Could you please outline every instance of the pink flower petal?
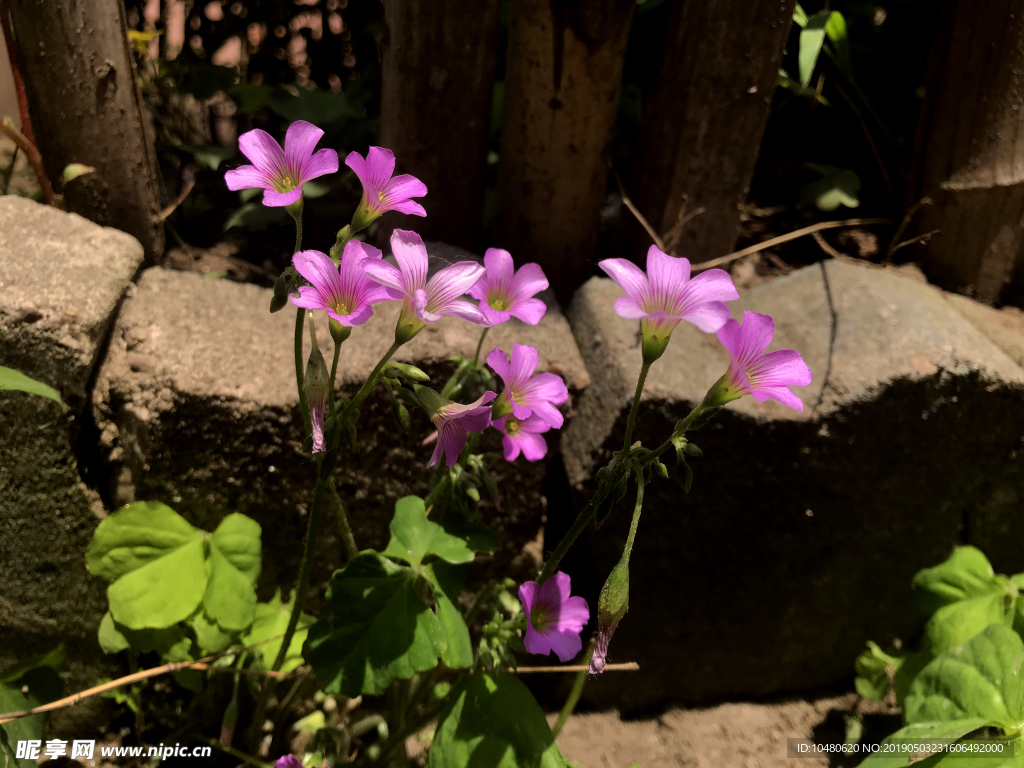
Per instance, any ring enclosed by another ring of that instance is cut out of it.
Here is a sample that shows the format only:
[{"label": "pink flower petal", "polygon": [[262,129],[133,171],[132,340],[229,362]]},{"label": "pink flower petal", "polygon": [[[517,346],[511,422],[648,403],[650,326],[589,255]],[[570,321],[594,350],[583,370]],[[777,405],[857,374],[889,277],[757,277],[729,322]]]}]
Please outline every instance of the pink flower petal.
[{"label": "pink flower petal", "polygon": [[327,308],[322,295],[315,287],[309,286],[302,286],[298,288],[300,296],[289,295],[289,300],[294,306],[312,310],[322,310]]},{"label": "pink flower petal", "polygon": [[426,289],[431,298],[431,304],[439,308],[445,307],[452,301],[465,294],[480,278],[484,273],[484,269],[478,262],[464,261],[446,267],[435,274],[427,284]]},{"label": "pink flower petal", "polygon": [[427,275],[429,258],[424,244],[419,235],[411,231],[399,229],[394,229],[390,240],[393,254],[404,277],[404,290],[406,294],[411,296],[416,290],[425,287]]},{"label": "pink flower petal", "polygon": [[523,400],[531,402],[540,401],[549,402],[556,405],[562,404],[568,400],[568,391],[563,379],[554,373],[545,372],[535,375],[521,387],[519,391]]},{"label": "pink flower petal", "polygon": [[533,296],[549,287],[549,283],[540,265],[535,263],[527,263],[522,266],[512,279],[510,289],[514,299],[521,298],[528,298]]},{"label": "pink flower petal", "polygon": [[538,585],[536,581],[528,581],[521,585],[519,589],[519,597],[524,607],[525,615],[529,618],[536,596]]},{"label": "pink flower petal", "polygon": [[804,409],[804,405],[802,401],[798,396],[785,386],[778,386],[776,387],[765,387],[753,390],[753,395],[755,399],[761,402],[768,398],[774,399],[784,405],[802,413]]},{"label": "pink flower petal", "polygon": [[513,316],[522,321],[530,325],[537,325],[546,313],[547,306],[543,300],[534,298],[518,300],[513,306],[512,310],[508,313],[491,310],[497,315],[505,315],[504,319],[497,322],[503,322],[507,320],[509,315]]},{"label": "pink flower petal", "polygon": [[495,248],[488,248],[484,255],[484,265],[486,269],[486,285],[507,285],[511,283],[514,273],[514,264],[511,254],[506,250]]},{"label": "pink flower petal", "polygon": [[515,460],[520,455],[521,449],[519,441],[507,435],[502,438],[503,453],[506,461],[511,462]]},{"label": "pink flower petal", "polygon": [[661,251],[656,245],[651,245],[648,251],[647,258],[647,275],[652,296],[671,296],[679,294],[690,280],[690,262],[687,258],[674,257]]},{"label": "pink flower petal", "polygon": [[238,140],[240,151],[252,162],[255,167],[265,173],[268,177],[272,177],[286,168],[285,154],[278,143],[266,131],[255,129],[241,135]]},{"label": "pink flower petal", "polygon": [[561,662],[568,662],[577,656],[582,648],[582,640],[579,632],[565,631],[554,631],[546,635],[547,642],[553,652],[554,652]]},{"label": "pink flower petal", "polygon": [[548,402],[537,401],[532,403],[532,408],[533,414],[529,420],[524,423],[523,428],[525,429],[537,419],[544,423],[546,427],[550,428],[559,429],[563,426],[564,418],[558,408]]},{"label": "pink flower petal", "polygon": [[763,389],[771,387],[792,385],[801,386],[809,385],[813,380],[813,375],[810,369],[800,355],[795,350],[779,350],[758,358],[747,366],[747,372],[753,389]]},{"label": "pink flower petal", "polygon": [[[512,315],[510,312],[496,310],[487,305],[486,301],[481,301],[478,307],[487,322],[488,326],[496,326],[508,321]],[[470,289],[470,294],[473,295],[478,290],[479,282]]]},{"label": "pink flower petal", "polygon": [[422,205],[411,200],[403,200],[391,206],[394,211],[408,215],[415,215],[423,217],[427,215],[425,210]]},{"label": "pink flower petal", "polygon": [[444,309],[442,314],[453,316],[484,327],[488,327],[491,325],[478,307],[466,301],[456,300],[449,303]]},{"label": "pink flower petal", "polygon": [[732,301],[738,299],[739,295],[731,278],[728,273],[720,269],[712,269],[700,273],[687,283],[683,296],[683,315],[689,307],[699,303],[714,301]]},{"label": "pink flower petal", "polygon": [[682,318],[689,322],[705,333],[716,333],[729,320],[729,310],[725,302],[711,301],[696,306],[683,314]]},{"label": "pink flower petal", "polygon": [[344,316],[338,314],[332,309],[328,309],[328,314],[344,326],[351,327],[362,325],[372,317],[373,313],[371,305],[367,304],[363,304],[354,311]]},{"label": "pink flower petal", "polygon": [[360,267],[364,274],[372,280],[399,293],[392,298],[401,298],[405,293],[405,277],[399,269],[385,261],[374,259],[366,259],[361,262]]},{"label": "pink flower petal", "polygon": [[486,362],[503,381],[507,383],[510,377],[510,367],[507,354],[502,350],[498,348],[494,348],[486,357]]},{"label": "pink flower petal", "polygon": [[624,259],[607,259],[598,263],[599,267],[607,273],[628,295],[639,303],[643,303],[648,293],[648,281],[646,276],[634,263]]},{"label": "pink flower petal", "polygon": [[636,299],[628,295],[617,298],[613,306],[617,315],[625,319],[642,319],[648,316],[649,313],[640,306]]},{"label": "pink flower petal", "polygon": [[305,167],[302,176],[303,183],[312,179],[337,172],[339,167],[338,157],[337,152],[331,149],[322,149],[316,153],[306,161]]},{"label": "pink flower petal", "polygon": [[[539,434],[524,431],[520,431],[515,438],[517,444],[526,460],[530,462],[534,462],[544,458],[547,452],[547,445],[545,439]],[[506,437],[503,441],[510,439]]]},{"label": "pink flower petal", "polygon": [[730,320],[719,332],[719,339],[734,358],[744,365],[750,364],[766,350],[774,335],[774,322],[770,316],[748,311],[744,311],[742,326],[734,320]]},{"label": "pink flower petal", "polygon": [[511,380],[506,381],[506,385],[517,394],[528,381],[536,369],[539,362],[539,352],[535,347],[514,343],[511,357],[510,370]]},{"label": "pink flower petal", "polygon": [[266,187],[269,183],[266,174],[252,165],[244,165],[232,170],[228,170],[225,174],[225,182],[229,190],[234,191],[245,189]]},{"label": "pink flower petal", "polygon": [[407,174],[403,174],[391,178],[382,189],[385,204],[389,205],[416,197],[424,197],[428,192],[426,185],[417,178]]},{"label": "pink flower petal", "polygon": [[264,191],[263,204],[269,207],[282,207],[290,205],[300,199],[302,195],[302,190],[300,186],[292,191],[281,193],[269,188]]},{"label": "pink flower petal", "polygon": [[306,121],[298,120],[290,124],[285,135],[284,150],[287,167],[301,176],[306,164],[310,159],[317,144],[324,133],[321,129]]},{"label": "pink flower petal", "polygon": [[314,249],[295,253],[292,260],[293,265],[300,275],[308,281],[322,294],[340,293],[341,282],[337,267],[327,255]]},{"label": "pink flower petal", "polygon": [[419,288],[413,293],[412,300],[414,310],[418,318],[423,322],[436,322],[441,319],[441,314],[432,312],[427,309],[429,305],[429,296],[426,290]]},{"label": "pink flower petal", "polygon": [[570,596],[561,603],[559,614],[559,626],[564,630],[580,632],[589,621],[590,613],[586,600],[578,596]]}]

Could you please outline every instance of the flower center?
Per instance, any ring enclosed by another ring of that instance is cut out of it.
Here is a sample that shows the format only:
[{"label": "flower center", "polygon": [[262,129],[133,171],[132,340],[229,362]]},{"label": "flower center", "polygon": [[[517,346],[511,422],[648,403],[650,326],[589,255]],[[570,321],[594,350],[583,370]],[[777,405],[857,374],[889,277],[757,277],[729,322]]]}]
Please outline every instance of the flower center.
[{"label": "flower center", "polygon": [[492,296],[488,302],[490,307],[495,310],[500,311],[504,311],[507,305],[505,299],[500,296]]},{"label": "flower center", "polygon": [[346,304],[339,300],[334,305],[334,310],[337,315],[342,316],[347,316],[350,312]]},{"label": "flower center", "polygon": [[276,191],[282,193],[294,190],[296,185],[289,174],[285,174],[278,177],[273,185]]},{"label": "flower center", "polygon": [[505,423],[505,428],[506,432],[509,436],[513,436],[519,432],[521,428],[521,422],[513,417],[509,417]]},{"label": "flower center", "polygon": [[530,623],[537,632],[543,632],[548,628],[551,623],[551,617],[547,608],[538,605],[533,608],[530,617]]},{"label": "flower center", "polygon": [[382,192],[378,192],[378,196],[379,202],[384,203],[385,201],[383,192],[381,191]]}]

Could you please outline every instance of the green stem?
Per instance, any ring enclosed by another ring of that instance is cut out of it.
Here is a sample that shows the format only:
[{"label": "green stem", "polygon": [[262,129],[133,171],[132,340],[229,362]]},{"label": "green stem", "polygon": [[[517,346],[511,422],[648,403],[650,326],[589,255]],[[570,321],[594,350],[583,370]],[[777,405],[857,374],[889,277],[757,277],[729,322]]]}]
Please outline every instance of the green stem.
[{"label": "green stem", "polygon": [[294,252],[299,252],[301,248],[303,229],[302,221],[303,203],[303,199],[301,196],[298,201],[288,207],[288,211],[292,216],[296,225],[296,239]]},{"label": "green stem", "polygon": [[306,535],[302,562],[300,568],[299,580],[296,589],[294,603],[287,627],[277,656],[272,666],[272,671],[278,671],[283,664],[300,617],[307,593],[312,570],[313,558],[320,515],[326,483],[322,478],[318,477],[314,493]]},{"label": "green stem", "polygon": [[335,342],[333,359],[330,373],[329,402],[329,412],[334,413],[335,386],[337,370],[340,356],[341,343]]},{"label": "green stem", "polygon": [[343,504],[337,491],[333,476],[329,483],[329,489],[336,508],[338,525],[344,547],[346,551],[349,562],[358,555],[359,551],[354,539],[344,508]]},{"label": "green stem", "polygon": [[623,552],[623,558],[628,564],[636,534],[644,500],[645,483],[642,469],[637,468],[636,476],[637,482],[637,493],[634,511],[631,525]]},{"label": "green stem", "polygon": [[560,562],[572,545],[596,514],[598,505],[592,499],[579,515],[570,529],[547,560],[542,571],[537,580],[538,584],[542,585],[547,579],[551,577]]},{"label": "green stem", "polygon": [[[572,714],[582,693],[588,674],[588,669],[583,669],[578,672],[573,686],[567,699],[552,730],[552,736],[557,737]],[[595,649],[596,643],[596,637],[590,641],[589,648],[582,663],[588,668]]]},{"label": "green stem", "polygon": [[651,365],[651,361],[644,361],[638,380],[636,389],[627,423],[624,441],[623,451],[628,451],[632,443],[632,436],[639,404],[648,372]]},{"label": "green stem", "polygon": [[207,739],[207,743],[216,749],[256,768],[273,768],[273,764],[260,760],[232,747],[221,745],[219,741],[215,739]]},{"label": "green stem", "polygon": [[335,245],[331,247],[329,255],[336,263],[340,260],[344,247],[353,237],[355,233],[352,229],[351,225],[347,225],[338,232]]},{"label": "green stem", "polygon": [[489,327],[485,327],[482,332],[474,355],[473,362],[474,367],[478,364],[480,353],[485,339],[489,330]]},{"label": "green stem", "polygon": [[311,421],[308,404],[304,388],[303,336],[305,329],[305,309],[297,308],[294,336],[294,355],[295,371],[300,407],[304,423],[306,436],[311,434]]},{"label": "green stem", "polygon": [[402,345],[400,341],[395,341],[378,363],[360,389],[352,399],[345,406],[342,410],[340,416],[343,418],[351,408],[358,407],[368,395],[376,383],[377,378],[383,368]]}]

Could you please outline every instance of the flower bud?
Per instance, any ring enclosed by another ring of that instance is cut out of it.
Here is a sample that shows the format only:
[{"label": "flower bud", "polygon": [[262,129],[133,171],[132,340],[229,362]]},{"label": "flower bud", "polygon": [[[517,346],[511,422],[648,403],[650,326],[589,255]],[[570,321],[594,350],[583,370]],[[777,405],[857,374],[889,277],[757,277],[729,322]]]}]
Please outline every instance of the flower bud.
[{"label": "flower bud", "polygon": [[421,382],[428,381],[430,377],[418,367],[409,364],[391,363],[388,368],[395,371],[402,376],[409,380]]},{"label": "flower bud", "polygon": [[342,344],[348,339],[352,332],[352,328],[343,325],[333,318],[329,318],[329,327],[332,338],[335,344]]},{"label": "flower bud", "polygon": [[656,334],[648,330],[646,324],[642,324],[642,359],[645,364],[650,364],[654,362],[662,356],[670,340],[670,333],[667,335]]},{"label": "flower bud", "polygon": [[329,371],[325,360],[319,349],[315,333],[312,316],[310,316],[310,331],[312,346],[304,378],[304,391],[310,413],[312,432],[312,450],[313,454],[325,452],[324,429],[324,418],[328,402],[330,386]]},{"label": "flower bud", "polygon": [[629,579],[628,554],[624,552],[622,560],[613,568],[601,591],[598,606],[598,639],[592,656],[589,670],[590,674],[601,674],[604,670],[610,640],[622,618],[628,610]]}]

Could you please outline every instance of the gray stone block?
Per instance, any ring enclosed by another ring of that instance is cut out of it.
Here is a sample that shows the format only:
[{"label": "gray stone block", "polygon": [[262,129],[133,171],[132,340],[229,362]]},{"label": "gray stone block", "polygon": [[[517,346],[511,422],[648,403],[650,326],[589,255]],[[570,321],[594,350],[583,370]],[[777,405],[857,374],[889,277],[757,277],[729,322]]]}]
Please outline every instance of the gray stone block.
[{"label": "gray stone block", "polygon": [[[88,385],[118,303],[143,259],[142,247],[131,236],[19,197],[0,197],[0,364],[19,370],[59,390],[68,406],[65,410],[48,400],[14,392],[0,393],[0,579],[0,668],[65,641],[71,658],[64,679],[72,691],[94,684],[99,674],[100,652],[94,636],[104,609],[103,584],[86,573],[83,553],[104,510],[98,496],[81,481],[78,448],[87,437],[82,426]],[[75,722],[86,722],[97,703],[57,715],[69,730]]]},{"label": "gray stone block", "polygon": [[[996,568],[1016,572],[1024,569],[1024,554],[993,534],[1019,518],[1019,499],[1024,491],[1024,371],[931,287],[891,273],[833,261],[809,267],[754,290],[731,307],[735,316],[748,309],[774,315],[777,333],[770,349],[795,348],[806,357],[816,382],[800,391],[806,404],[804,414],[745,398],[732,404],[693,437],[706,456],[691,461],[697,478],[688,497],[672,481],[659,480],[648,491],[632,561],[630,609],[611,644],[612,661],[639,661],[641,673],[603,676],[587,689],[590,700],[637,710],[671,701],[695,702],[813,688],[851,677],[853,661],[867,639],[911,638],[920,625],[910,601],[909,583],[916,570],[943,560],[957,542],[972,542],[993,553]],[[592,486],[593,474],[619,445],[640,365],[638,323],[617,318],[611,306],[621,292],[612,281],[594,278],[578,292],[568,315],[594,383],[583,394],[563,440],[566,466],[581,506]],[[665,357],[653,366],[634,435],[650,447],[659,444],[726,368],[729,359],[717,340],[683,323],[677,328]],[[624,502],[602,529],[589,535],[601,580],[619,556],[630,518]]]},{"label": "gray stone block", "polygon": [[[142,275],[135,295],[124,303],[95,391],[97,418],[115,482],[109,492],[114,506],[136,499],[161,500],[208,530],[227,512],[240,511],[261,523],[265,550],[261,594],[270,594],[275,586],[290,587],[296,573],[314,478],[314,464],[300,452],[303,437],[295,390],[293,355],[294,309],[269,314],[269,290],[153,268]],[[420,443],[432,429],[421,412],[413,416],[413,436],[404,436],[394,423],[386,396],[379,390],[363,405],[357,452],[342,450],[336,478],[359,547],[385,547],[394,503],[401,495],[426,492],[431,474],[425,467],[433,448]],[[492,563],[504,569],[515,563],[519,573],[531,572],[534,561],[520,552],[538,534],[544,512],[541,485],[545,472],[544,462],[507,464],[501,456],[498,432],[491,430],[481,446],[498,454],[491,463],[504,497],[500,513],[487,507],[486,520],[505,535],[506,547]],[[587,385],[588,377],[565,317],[553,306],[536,328],[514,321],[490,330],[482,351],[484,357],[495,345],[510,349],[513,341],[539,347],[542,369],[560,372],[575,395]],[[440,388],[450,371],[452,354],[473,355],[480,330],[462,321],[446,318],[424,329],[395,359],[422,366]],[[390,302],[377,306],[373,319],[356,329],[341,350],[338,388],[351,395],[391,343],[400,303]],[[343,562],[343,551],[331,514],[325,516],[315,577],[323,581]],[[324,318],[318,320],[319,345],[328,359],[333,349]],[[558,435],[549,432],[550,451],[558,451]]]}]

